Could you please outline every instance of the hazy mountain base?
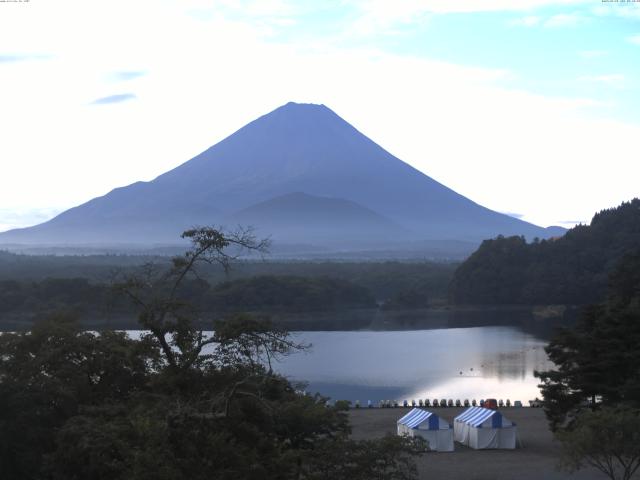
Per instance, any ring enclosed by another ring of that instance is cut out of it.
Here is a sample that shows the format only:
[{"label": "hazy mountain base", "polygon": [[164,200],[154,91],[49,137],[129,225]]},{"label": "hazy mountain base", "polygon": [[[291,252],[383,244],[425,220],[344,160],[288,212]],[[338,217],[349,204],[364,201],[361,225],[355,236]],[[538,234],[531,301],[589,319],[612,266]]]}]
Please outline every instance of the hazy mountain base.
[{"label": "hazy mountain base", "polygon": [[[335,241],[322,245],[309,243],[294,243],[292,239],[282,238],[282,231],[277,237],[268,237],[273,241],[269,253],[263,256],[265,261],[356,261],[360,262],[379,261],[402,261],[417,262],[424,261],[455,262],[464,260],[476,250],[481,243],[475,241],[451,240],[432,240],[410,241],[400,238],[382,244],[378,242],[363,242],[349,245]],[[41,244],[35,245],[14,243],[0,244],[0,249],[10,253],[38,256],[99,256],[166,257],[179,254],[185,249],[185,244],[173,243],[151,245],[147,244],[85,244],[71,245]],[[255,256],[245,258],[244,261],[259,261]],[[266,232],[271,230],[259,230],[255,233]],[[340,234],[338,229],[335,234]]]}]

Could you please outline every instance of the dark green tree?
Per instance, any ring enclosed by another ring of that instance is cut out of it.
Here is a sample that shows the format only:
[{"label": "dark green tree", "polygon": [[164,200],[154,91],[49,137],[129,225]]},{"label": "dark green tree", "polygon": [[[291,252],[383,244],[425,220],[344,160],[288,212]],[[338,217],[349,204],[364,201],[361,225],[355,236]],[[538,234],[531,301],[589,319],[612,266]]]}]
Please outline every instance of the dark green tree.
[{"label": "dark green tree", "polygon": [[485,241],[456,271],[450,285],[450,299],[457,304],[505,304],[548,305],[552,304],[587,305],[606,300],[608,276],[623,256],[640,246],[640,199],[636,198],[615,208],[596,213],[589,225],[579,225],[569,230],[561,237],[527,243],[523,237],[500,237]]},{"label": "dark green tree", "polygon": [[428,447],[426,443],[421,437],[401,437],[388,435],[379,440],[354,442],[343,439],[317,442],[315,448],[309,452],[309,458],[305,465],[304,473],[300,477],[306,480],[410,480],[416,478],[417,469],[412,456],[424,453]]},{"label": "dark green tree", "polygon": [[542,381],[541,387],[545,402],[546,413],[553,430],[566,426],[583,408],[595,408],[597,404],[614,405],[622,404],[634,407],[640,407],[640,308],[640,275],[640,254],[635,253],[624,256],[611,276],[611,288],[608,302],[590,307],[586,310],[575,328],[561,330],[545,349],[557,368],[536,374]]},{"label": "dark green tree", "polygon": [[82,330],[75,319],[64,316],[55,316],[35,325],[30,332],[0,335],[0,469],[7,478],[18,479],[39,478],[45,456],[54,449],[56,432],[70,419],[79,414],[84,407],[124,401],[132,391],[145,388],[150,371],[160,358],[150,342],[130,340],[124,333],[106,332],[100,335]]},{"label": "dark green tree", "polygon": [[607,407],[594,412],[586,411],[579,415],[573,428],[557,435],[563,446],[562,461],[561,465],[571,473],[588,466],[595,468],[612,480],[630,480],[640,466],[640,416],[638,411],[622,408],[615,409]]}]

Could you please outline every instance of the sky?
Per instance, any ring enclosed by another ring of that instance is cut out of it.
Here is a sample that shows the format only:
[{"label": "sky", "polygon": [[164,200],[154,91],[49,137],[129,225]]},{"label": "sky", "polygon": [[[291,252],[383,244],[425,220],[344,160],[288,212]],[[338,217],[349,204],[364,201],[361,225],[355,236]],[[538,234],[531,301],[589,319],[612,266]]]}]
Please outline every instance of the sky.
[{"label": "sky", "polygon": [[461,194],[485,206],[543,226],[588,223],[595,212],[640,195],[640,2],[595,0],[237,0],[78,0],[0,0],[0,230],[40,223],[66,209],[138,180],[147,181],[195,156],[250,121],[290,101],[324,104],[394,155]]}]

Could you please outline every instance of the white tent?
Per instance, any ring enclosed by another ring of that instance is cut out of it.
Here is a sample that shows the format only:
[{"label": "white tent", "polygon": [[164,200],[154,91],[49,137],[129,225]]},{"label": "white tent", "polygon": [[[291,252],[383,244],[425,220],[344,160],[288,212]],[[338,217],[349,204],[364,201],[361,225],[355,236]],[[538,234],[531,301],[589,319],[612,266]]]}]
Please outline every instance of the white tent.
[{"label": "white tent", "polygon": [[454,420],[454,436],[456,441],[475,449],[515,449],[517,440],[517,429],[516,424],[503,417],[501,413],[495,410],[486,409],[481,407],[471,407],[458,416]]},{"label": "white tent", "polygon": [[420,436],[429,442],[429,450],[450,452],[454,450],[453,435],[453,431],[448,422],[442,419],[432,412],[416,408],[412,410],[397,421],[397,427],[398,435]]}]

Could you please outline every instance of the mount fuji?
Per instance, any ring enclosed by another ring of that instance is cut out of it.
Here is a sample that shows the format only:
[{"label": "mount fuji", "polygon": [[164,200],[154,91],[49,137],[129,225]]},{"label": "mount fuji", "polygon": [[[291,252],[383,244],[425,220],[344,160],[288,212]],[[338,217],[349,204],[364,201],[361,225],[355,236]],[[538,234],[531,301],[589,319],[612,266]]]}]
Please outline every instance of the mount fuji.
[{"label": "mount fuji", "polygon": [[395,157],[368,138],[324,105],[289,103],[257,119],[192,159],[148,182],[139,182],[120,188],[64,212],[44,223],[31,227],[11,230],[0,234],[0,244],[97,245],[178,243],[180,232],[194,225],[253,225],[259,236],[271,236],[276,244],[303,244],[332,249],[401,249],[405,246],[447,241],[477,244],[483,239],[503,234],[545,238],[562,234],[560,227],[543,228],[486,208],[459,194]]}]

